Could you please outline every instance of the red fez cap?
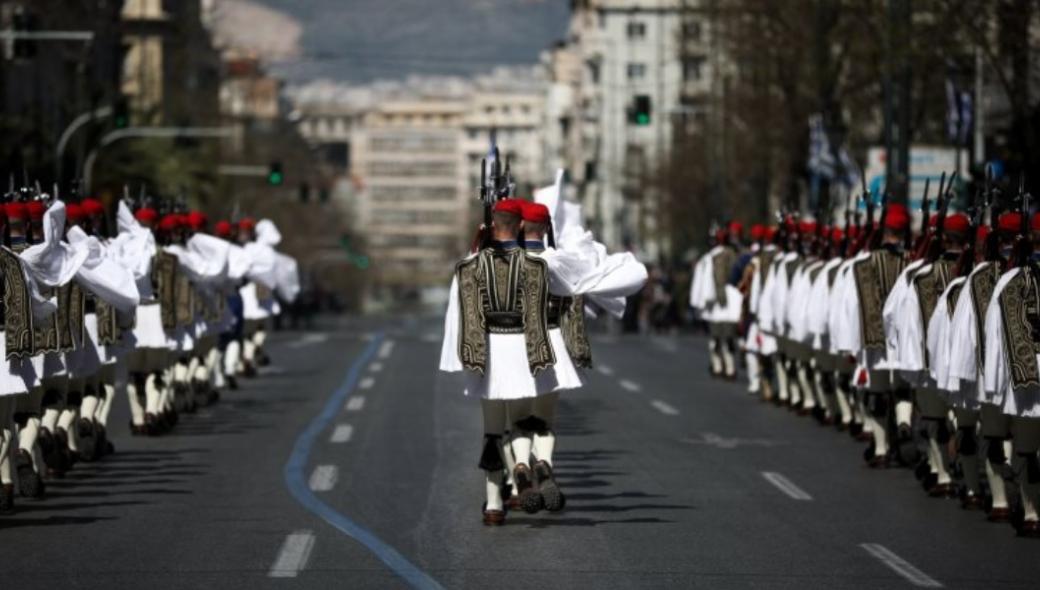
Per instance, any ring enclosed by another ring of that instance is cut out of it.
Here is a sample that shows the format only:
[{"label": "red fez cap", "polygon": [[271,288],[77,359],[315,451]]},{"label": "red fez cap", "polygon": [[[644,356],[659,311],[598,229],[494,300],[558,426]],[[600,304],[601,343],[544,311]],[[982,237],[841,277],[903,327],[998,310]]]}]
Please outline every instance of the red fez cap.
[{"label": "red fez cap", "polygon": [[495,203],[493,211],[497,213],[506,213],[522,217],[524,209],[524,202],[518,199],[502,199]]},{"label": "red fez cap", "polygon": [[944,220],[944,231],[952,233],[956,233],[963,234],[968,232],[970,225],[970,220],[968,216],[962,213],[957,213],[947,216]]},{"label": "red fez cap", "polygon": [[45,204],[41,201],[29,201],[26,205],[28,214],[30,219],[35,221],[42,220],[47,208]]},{"label": "red fez cap", "polygon": [[752,224],[750,231],[750,236],[753,241],[760,241],[766,237],[766,228],[761,224]]},{"label": "red fez cap", "polygon": [[144,207],[136,211],[134,215],[136,220],[142,223],[148,224],[153,223],[158,219],[158,213],[155,209]]},{"label": "red fez cap", "polygon": [[989,226],[985,225],[981,225],[977,228],[976,235],[976,241],[985,241],[988,237],[991,231]]},{"label": "red fez cap", "polygon": [[84,218],[85,214],[83,207],[77,203],[66,203],[66,218],[68,222],[73,222],[80,221]]},{"label": "red fez cap", "polygon": [[224,237],[229,237],[232,235],[233,227],[231,223],[223,220],[216,223],[214,227],[214,230],[217,236]]},{"label": "red fez cap", "polygon": [[837,243],[843,240],[844,236],[843,230],[839,227],[834,227],[831,229],[830,236],[834,243]]},{"label": "red fez cap", "polygon": [[846,229],[849,239],[851,240],[855,239],[859,236],[860,232],[859,228],[856,226],[851,226]]},{"label": "red fez cap", "polygon": [[163,216],[159,223],[160,230],[169,232],[177,229],[181,224],[181,216],[176,214],[169,214],[164,216]]},{"label": "red fez cap", "polygon": [[102,202],[94,198],[88,198],[83,200],[80,204],[82,207],[85,214],[89,216],[96,216],[103,215],[105,211],[105,208]]},{"label": "red fez cap", "polygon": [[937,213],[933,213],[929,218],[928,226],[932,228],[934,228],[938,226],[938,215]]},{"label": "red fez cap", "polygon": [[527,222],[542,224],[549,223],[551,219],[549,209],[543,204],[525,201],[521,201],[522,205],[522,219]]},{"label": "red fez cap", "polygon": [[28,209],[25,203],[21,202],[9,202],[4,205],[4,211],[7,217],[12,220],[18,219],[19,220],[24,220],[28,219]]},{"label": "red fez cap", "polygon": [[885,219],[885,228],[894,231],[903,231],[909,226],[910,220],[909,212],[906,206],[901,204],[896,203],[888,206]]},{"label": "red fez cap", "polygon": [[799,232],[803,234],[811,234],[816,231],[817,225],[815,221],[808,220],[804,220],[799,223]]},{"label": "red fez cap", "polygon": [[738,238],[742,237],[744,228],[742,224],[738,221],[731,221],[728,226],[728,230],[731,235]]},{"label": "red fez cap", "polygon": [[242,229],[251,230],[255,228],[256,222],[251,218],[246,217],[240,220],[238,223],[239,228]]},{"label": "red fez cap", "polygon": [[1040,212],[1034,214],[1031,220],[1031,229],[1034,231],[1040,231]]},{"label": "red fez cap", "polygon": [[202,230],[209,223],[206,215],[199,211],[191,211],[187,216],[187,225],[192,229],[196,231]]},{"label": "red fez cap", "polygon": [[1010,233],[1016,232],[1020,230],[1022,220],[1021,213],[1017,212],[1005,212],[998,217],[997,225],[999,230]]}]

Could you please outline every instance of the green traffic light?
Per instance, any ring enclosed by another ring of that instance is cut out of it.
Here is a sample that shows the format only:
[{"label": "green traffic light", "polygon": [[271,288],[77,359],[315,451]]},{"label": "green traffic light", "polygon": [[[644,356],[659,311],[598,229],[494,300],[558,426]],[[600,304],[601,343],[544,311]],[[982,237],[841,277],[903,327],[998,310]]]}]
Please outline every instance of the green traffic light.
[{"label": "green traffic light", "polygon": [[637,125],[650,125],[650,116],[645,113],[638,113],[636,119]]},{"label": "green traffic light", "polygon": [[284,178],[281,172],[271,172],[268,176],[268,183],[274,186],[280,186],[283,182]]}]

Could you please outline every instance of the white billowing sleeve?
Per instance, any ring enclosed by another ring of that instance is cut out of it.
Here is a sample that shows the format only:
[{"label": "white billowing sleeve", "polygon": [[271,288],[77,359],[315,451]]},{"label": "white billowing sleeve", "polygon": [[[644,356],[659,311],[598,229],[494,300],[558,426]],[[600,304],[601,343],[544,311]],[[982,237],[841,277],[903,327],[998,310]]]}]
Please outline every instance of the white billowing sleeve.
[{"label": "white billowing sleeve", "polygon": [[281,243],[282,237],[275,224],[270,219],[262,219],[257,223],[255,231],[256,235],[256,241],[261,244],[274,248]]},{"label": "white billowing sleeve", "polygon": [[47,287],[58,287],[66,284],[74,278],[88,256],[88,252],[82,249],[78,250],[61,240],[65,223],[65,205],[57,200],[45,213],[43,223],[44,234],[42,243],[31,246],[19,254],[34,289],[41,285]]},{"label": "white billowing sleeve", "polygon": [[117,263],[131,271],[137,281],[141,281],[150,277],[153,260],[157,248],[154,236],[151,231],[139,224],[133,216],[125,202],[120,201],[117,216],[118,235],[109,246],[109,254]]},{"label": "white billowing sleeve", "polygon": [[458,372],[464,369],[458,354],[460,313],[459,309],[458,280],[454,275],[449,294],[448,306],[445,314],[444,329],[439,369],[446,372]]},{"label": "white billowing sleeve", "polygon": [[280,297],[287,302],[293,302],[299,294],[301,289],[298,268],[298,264],[295,258],[281,253],[277,253],[278,262],[277,267],[278,282],[277,287],[277,291]]},{"label": "white billowing sleeve", "polygon": [[775,314],[773,304],[773,290],[776,284],[776,266],[774,265],[768,269],[759,299],[757,312],[758,324],[763,331],[771,332]]},{"label": "white billowing sleeve", "polygon": [[1010,388],[1010,377],[1008,372],[1003,331],[1002,313],[999,298],[1007,283],[1015,277],[1020,270],[1016,268],[1004,274],[998,282],[986,311],[985,324],[985,361],[983,373],[985,390],[998,405],[1002,402],[1004,395]]},{"label": "white billowing sleeve", "polygon": [[140,296],[135,277],[131,271],[121,265],[109,255],[103,244],[96,237],[88,236],[80,227],[72,227],[68,233],[68,239],[74,249],[87,251],[87,257],[74,278],[80,285],[103,301],[123,312],[130,312],[140,303]]},{"label": "white billowing sleeve", "polygon": [[959,297],[950,323],[949,332],[951,336],[950,349],[948,361],[950,377],[963,381],[978,381],[978,367],[976,350],[980,343],[974,304],[969,291],[970,287],[966,285]]},{"label": "white billowing sleeve", "polygon": [[901,325],[900,318],[901,306],[909,288],[909,278],[921,265],[921,261],[916,261],[906,267],[897,278],[884,303],[882,316],[885,335],[886,359],[891,369],[900,369],[900,331]]},{"label": "white billowing sleeve", "polygon": [[830,261],[823,267],[811,285],[808,298],[807,321],[807,331],[812,336],[814,349],[822,347],[823,337],[827,335],[827,322],[829,307],[829,294],[830,290],[828,280],[830,272],[840,261]]},{"label": "white billowing sleeve", "polygon": [[244,247],[245,253],[249,260],[249,266],[245,276],[251,280],[273,289],[277,283],[275,252],[271,246],[258,242],[249,242]]},{"label": "white billowing sleeve", "polygon": [[704,275],[703,268],[705,258],[703,256],[694,263],[689,296],[689,306],[699,311],[703,309],[704,304],[701,298],[701,284],[704,279]]},{"label": "white billowing sleeve", "polygon": [[949,298],[951,290],[965,281],[962,277],[950,282],[950,283],[940,297],[933,313],[928,323],[927,336],[928,368],[929,374],[940,389],[956,392],[959,388],[959,381],[955,378],[951,378],[949,369],[950,353],[950,318]]},{"label": "white billowing sleeve", "polygon": [[926,364],[924,356],[925,338],[925,329],[921,315],[918,295],[916,289],[909,287],[906,292],[898,311],[898,321],[901,323],[899,349],[900,356],[896,359],[886,359],[901,370],[908,371],[922,371],[926,369]]},{"label": "white billowing sleeve", "polygon": [[607,298],[626,297],[640,291],[648,277],[645,265],[637,261],[631,253],[612,254],[600,264],[592,268],[585,260],[570,253],[548,247],[540,256],[547,262],[550,273],[550,293],[561,296],[573,296],[582,295],[597,298]]},{"label": "white billowing sleeve", "polygon": [[855,263],[852,263],[845,275],[837,313],[837,332],[840,336],[837,340],[836,347],[841,352],[851,354],[858,354],[862,348],[861,322],[860,315],[860,304],[853,269]]},{"label": "white billowing sleeve", "polygon": [[228,258],[228,267],[227,274],[229,280],[236,281],[243,279],[250,269],[250,259],[244,248],[236,244],[229,243]]}]

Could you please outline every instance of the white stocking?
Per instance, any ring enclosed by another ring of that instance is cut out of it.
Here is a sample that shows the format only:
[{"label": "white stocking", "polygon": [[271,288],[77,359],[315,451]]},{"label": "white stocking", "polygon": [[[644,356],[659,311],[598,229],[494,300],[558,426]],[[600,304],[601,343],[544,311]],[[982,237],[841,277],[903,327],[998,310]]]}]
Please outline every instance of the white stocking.
[{"label": "white stocking", "polygon": [[544,434],[534,433],[533,444],[534,453],[540,461],[544,461],[550,465],[554,464],[552,460],[556,439],[554,429],[555,418],[559,395],[558,391],[535,398],[533,414],[546,422],[547,428]]},{"label": "white stocking", "polygon": [[224,375],[231,376],[237,375],[240,369],[241,343],[237,340],[231,340],[228,344],[224,356]]}]

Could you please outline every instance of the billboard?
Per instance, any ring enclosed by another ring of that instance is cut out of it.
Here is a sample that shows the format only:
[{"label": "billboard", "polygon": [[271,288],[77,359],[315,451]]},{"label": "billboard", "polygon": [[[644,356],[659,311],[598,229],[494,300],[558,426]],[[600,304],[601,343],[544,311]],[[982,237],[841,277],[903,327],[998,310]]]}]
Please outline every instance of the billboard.
[{"label": "billboard", "polygon": [[[910,163],[909,167],[910,183],[908,205],[916,223],[919,218],[926,179],[930,179],[929,197],[933,210],[941,176],[945,171],[947,179],[956,168],[957,151],[950,147],[924,146],[911,146],[910,151]],[[868,150],[867,166],[865,172],[868,188],[878,203],[885,186],[885,180],[887,153],[883,147],[873,147]],[[963,175],[970,175],[969,154],[967,150],[961,150],[960,156],[961,162],[957,185],[958,193],[963,192],[964,180],[971,180]],[[866,208],[862,200],[859,205],[861,209]]]}]

